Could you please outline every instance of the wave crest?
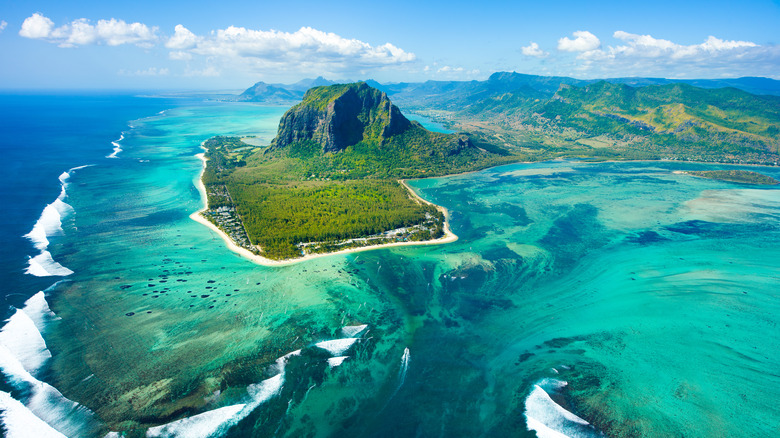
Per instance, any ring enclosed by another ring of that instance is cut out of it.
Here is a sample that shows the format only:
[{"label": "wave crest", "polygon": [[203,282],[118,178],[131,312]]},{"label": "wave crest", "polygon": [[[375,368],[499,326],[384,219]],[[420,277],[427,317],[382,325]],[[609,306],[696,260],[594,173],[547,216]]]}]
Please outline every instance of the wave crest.
[{"label": "wave crest", "polygon": [[30,258],[26,273],[35,276],[67,276],[74,272],[53,260],[52,256],[47,250],[50,243],[49,238],[65,234],[62,225],[64,218],[74,212],[73,207],[64,201],[68,198],[67,189],[72,172],[89,166],[79,166],[62,173],[58,178],[61,185],[61,191],[58,197],[50,204],[46,205],[31,231],[23,236],[31,241],[34,247],[40,251],[38,255]]},{"label": "wave crest", "polygon": [[525,414],[528,430],[534,430],[539,438],[579,438],[604,437],[586,421],[563,407],[552,399],[549,393],[554,393],[567,386],[567,382],[554,379],[543,379],[537,383],[525,401]]}]

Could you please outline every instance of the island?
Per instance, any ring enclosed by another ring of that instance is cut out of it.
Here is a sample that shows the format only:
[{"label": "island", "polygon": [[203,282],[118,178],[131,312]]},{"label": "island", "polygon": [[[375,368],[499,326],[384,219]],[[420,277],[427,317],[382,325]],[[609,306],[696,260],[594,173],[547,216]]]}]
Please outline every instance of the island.
[{"label": "island", "polygon": [[253,146],[236,137],[217,136],[204,142],[202,188],[207,200],[207,208],[192,217],[219,231],[234,250],[260,263],[270,264],[299,260],[305,257],[390,244],[399,245],[441,243],[457,239],[447,228],[446,210],[421,199],[404,183],[403,179],[439,176],[477,170],[518,160],[506,151],[462,133],[447,134],[428,131],[416,122],[408,120],[384,93],[362,82],[315,87],[306,92],[301,102],[287,111],[281,120],[276,137],[268,147]]},{"label": "island", "polygon": [[780,184],[780,182],[774,178],[757,172],[744,170],[714,170],[712,171],[682,171],[681,173],[694,176],[717,180],[737,183],[759,185],[775,185]]}]

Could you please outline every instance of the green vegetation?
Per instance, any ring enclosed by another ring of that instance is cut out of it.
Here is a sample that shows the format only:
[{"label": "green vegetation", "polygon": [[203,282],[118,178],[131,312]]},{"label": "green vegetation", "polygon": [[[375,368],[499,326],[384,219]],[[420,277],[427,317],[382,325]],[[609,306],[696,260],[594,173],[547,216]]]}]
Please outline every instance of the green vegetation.
[{"label": "green vegetation", "polygon": [[713,171],[687,171],[683,173],[705,178],[739,183],[759,185],[773,185],[780,184],[780,181],[766,175],[757,172],[742,170],[717,170]]},{"label": "green vegetation", "polygon": [[469,136],[428,132],[417,123],[407,121],[383,94],[362,83],[312,88],[302,102],[289,110],[280,123],[279,134],[270,147],[253,147],[234,137],[215,137],[205,142],[207,165],[203,178],[210,206],[205,215],[243,247],[272,259],[288,259],[314,252],[324,252],[379,243],[428,240],[443,236],[444,216],[436,207],[416,200],[397,179],[443,175],[474,170],[517,160],[508,152],[498,147],[472,140]]},{"label": "green vegetation", "polygon": [[[780,159],[780,97],[753,95],[735,88],[704,89],[685,84],[659,80],[646,80],[665,84],[633,87],[613,81],[580,81],[569,78],[549,78],[504,73],[492,75],[490,80],[480,83],[462,83],[412,88],[408,86],[395,94],[406,107],[424,113],[436,115],[438,120],[480,136],[488,142],[497,144],[514,155],[524,155],[526,160],[543,160],[557,157],[587,159],[661,159],[775,165]],[[553,84],[558,88],[554,94],[550,91]],[[429,91],[432,95],[425,96],[421,89]],[[438,88],[451,90],[439,93]]]},{"label": "green vegetation", "polygon": [[[412,199],[396,179],[438,176],[475,170],[511,162],[569,158],[587,160],[663,159],[737,163],[776,164],[780,158],[780,96],[757,96],[733,88],[705,89],[679,83],[633,87],[619,83],[575,81],[568,78],[542,78],[501,73],[484,82],[399,84],[396,93],[410,107],[469,133],[449,134],[429,132],[416,122],[409,122],[382,92],[363,83],[323,86],[310,89],[282,118],[277,136],[269,148],[252,147],[232,137],[217,137],[206,143],[208,163],[203,179],[209,198],[209,218],[245,247],[273,259],[297,257],[302,254],[390,241],[427,239],[440,236],[444,219],[436,209]],[[734,171],[698,175],[753,184],[769,184],[763,175]]]},{"label": "green vegetation", "polygon": [[[339,173],[341,180],[331,180],[323,175],[333,173],[326,166],[327,160],[317,160],[310,141],[289,152],[292,157],[268,157],[267,148],[250,147],[234,137],[215,137],[205,142],[207,163],[203,178],[209,198],[209,212],[226,217],[225,223],[217,224],[239,244],[242,236],[229,228],[230,221],[241,222],[251,243],[243,246],[268,258],[281,259],[300,257],[304,248],[308,252],[323,252],[377,243],[438,238],[443,234],[443,214],[433,206],[421,203],[411,197],[408,191],[395,180],[371,178],[362,180],[350,179]],[[401,228],[414,228],[391,235],[381,233]],[[325,169],[321,174],[312,174],[312,168]],[[370,236],[376,236],[368,240],[348,241],[352,239],[364,239]],[[243,160],[249,152],[249,165]],[[217,223],[208,213],[208,218]]]}]

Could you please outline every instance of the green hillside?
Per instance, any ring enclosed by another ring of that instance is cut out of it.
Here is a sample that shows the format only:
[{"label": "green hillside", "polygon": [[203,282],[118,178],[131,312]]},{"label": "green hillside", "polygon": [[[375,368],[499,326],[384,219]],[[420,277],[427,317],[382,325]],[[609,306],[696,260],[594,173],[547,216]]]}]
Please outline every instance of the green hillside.
[{"label": "green hillside", "polygon": [[313,252],[324,252],[377,243],[426,240],[442,236],[444,217],[436,207],[417,201],[397,179],[442,175],[474,170],[516,160],[504,150],[471,139],[468,135],[434,133],[405,118],[384,93],[363,83],[316,87],[308,91],[301,102],[290,109],[281,119],[277,136],[269,147],[252,147],[233,137],[215,137],[206,142],[207,167],[203,177],[209,200],[209,209],[206,216],[247,249],[273,259],[289,259]]},{"label": "green hillside", "polygon": [[[467,130],[489,142],[497,144],[514,155],[522,155],[529,160],[541,160],[559,157],[595,159],[667,159],[738,163],[774,164],[780,160],[780,96],[756,95],[734,88],[700,88],[684,83],[669,83],[633,87],[616,80],[593,82],[503,73],[494,75],[480,86],[484,93],[474,91],[480,88],[473,84],[457,86],[453,85],[445,103],[438,104],[436,99],[420,99],[419,102],[432,104],[428,109],[419,111],[458,129]],[[550,86],[560,80],[555,94],[549,94]],[[415,97],[406,101],[416,109]],[[459,102],[458,109],[452,109],[452,102]],[[414,94],[405,91],[407,98]],[[642,83],[641,78],[632,81]]]}]

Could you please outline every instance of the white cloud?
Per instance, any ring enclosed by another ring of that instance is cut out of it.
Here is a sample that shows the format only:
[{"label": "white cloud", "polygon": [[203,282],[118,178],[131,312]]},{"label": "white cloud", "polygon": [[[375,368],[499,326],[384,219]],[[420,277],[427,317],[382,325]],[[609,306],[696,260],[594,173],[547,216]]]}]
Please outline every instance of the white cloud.
[{"label": "white cloud", "polygon": [[585,52],[595,50],[601,47],[601,41],[593,34],[587,31],[577,31],[572,34],[575,38],[573,39],[566,37],[559,39],[557,48],[561,51],[576,52]]},{"label": "white cloud", "polygon": [[680,45],[664,39],[657,39],[649,35],[643,35],[633,34],[622,31],[616,31],[613,36],[618,39],[626,42],[628,44],[608,48],[607,56],[635,56],[655,58],[660,57],[670,57],[676,59],[699,56],[705,54],[716,54],[720,52],[729,51],[742,48],[757,47],[756,43],[745,41],[727,41],[711,36],[702,44],[692,45]]},{"label": "white cloud", "polygon": [[749,41],[724,40],[710,35],[703,43],[697,44],[685,45],[647,35],[634,34],[623,31],[616,31],[613,36],[624,43],[602,49],[587,51],[578,55],[578,67],[581,71],[593,76],[659,76],[675,78],[757,76],[778,77],[777,68],[780,63],[780,46],[772,45],[763,46]]},{"label": "white cloud", "polygon": [[292,33],[273,30],[265,31],[232,26],[212,32],[206,36],[195,35],[183,26],[177,25],[174,36],[166,42],[166,47],[177,50],[179,53],[168,55],[177,59],[186,59],[185,53],[212,58],[216,58],[246,66],[254,70],[289,70],[333,73],[399,66],[415,61],[415,55],[388,43],[374,46],[360,40],[344,38],[334,33],[323,32],[309,27],[304,27]]},{"label": "white cloud", "polygon": [[19,32],[20,36],[33,39],[44,38],[48,37],[51,33],[54,27],[54,23],[48,18],[39,13],[34,13],[33,15],[25,19]]},{"label": "white cloud", "polygon": [[200,39],[196,35],[180,24],[175,26],[175,34],[166,42],[165,46],[168,48],[178,50],[190,49],[196,46]]},{"label": "white cloud", "polygon": [[0,32],[1,32],[6,28],[8,23],[4,20],[3,20],[1,21],[0,22]]},{"label": "white cloud", "polygon": [[164,76],[169,74],[169,68],[161,68],[151,67],[144,70],[128,71],[123,69],[119,70],[118,74],[124,76]]},{"label": "white cloud", "polygon": [[542,57],[546,57],[549,53],[542,51],[539,46],[536,42],[530,42],[530,44],[521,48],[522,54],[526,56],[541,58]]},{"label": "white cloud", "polygon": [[100,20],[94,25],[84,18],[77,19],[68,24],[55,28],[53,21],[39,13],[35,13],[23,22],[19,35],[30,39],[42,39],[58,44],[62,47],[73,47],[81,45],[100,44],[106,44],[110,46],[115,46],[125,44],[134,44],[144,47],[150,47],[156,39],[156,27],[151,28],[139,22],[130,23],[112,18],[108,20]]}]

